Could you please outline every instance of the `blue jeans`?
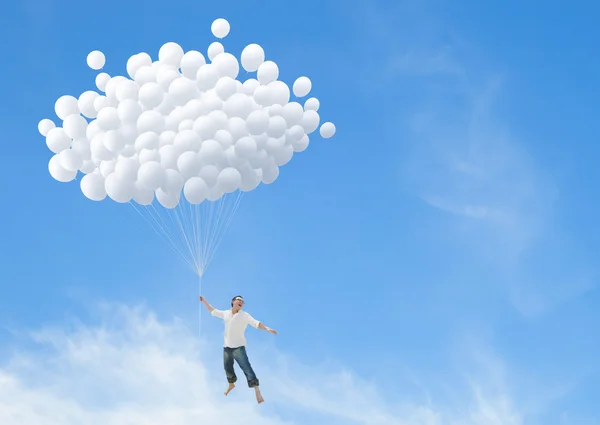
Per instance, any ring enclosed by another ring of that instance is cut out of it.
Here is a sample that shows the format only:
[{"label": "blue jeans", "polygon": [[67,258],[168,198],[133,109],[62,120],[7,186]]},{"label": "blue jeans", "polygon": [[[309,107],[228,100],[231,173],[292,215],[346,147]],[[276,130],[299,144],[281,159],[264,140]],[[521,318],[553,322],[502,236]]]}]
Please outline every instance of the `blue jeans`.
[{"label": "blue jeans", "polygon": [[224,347],[224,366],[228,382],[231,383],[235,383],[237,379],[234,369],[234,360],[236,361],[246,376],[249,389],[259,385],[259,381],[254,372],[248,359],[245,347],[241,346],[242,347],[232,348]]}]

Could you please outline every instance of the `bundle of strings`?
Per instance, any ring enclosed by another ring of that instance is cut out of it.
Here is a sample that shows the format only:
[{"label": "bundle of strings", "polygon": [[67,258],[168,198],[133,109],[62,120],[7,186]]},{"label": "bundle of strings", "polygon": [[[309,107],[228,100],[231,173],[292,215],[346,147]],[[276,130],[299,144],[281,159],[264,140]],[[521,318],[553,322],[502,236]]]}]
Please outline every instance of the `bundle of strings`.
[{"label": "bundle of strings", "polygon": [[[198,296],[202,295],[202,279],[231,223],[240,204],[244,192],[236,191],[232,193],[225,194],[217,201],[206,200],[198,204],[192,204],[183,196],[174,208],[165,208],[161,205],[156,205],[156,201],[146,207],[131,201],[130,204],[168,245],[185,263],[198,278]],[[198,320],[198,332],[201,333],[201,313],[202,307],[199,303]]]}]

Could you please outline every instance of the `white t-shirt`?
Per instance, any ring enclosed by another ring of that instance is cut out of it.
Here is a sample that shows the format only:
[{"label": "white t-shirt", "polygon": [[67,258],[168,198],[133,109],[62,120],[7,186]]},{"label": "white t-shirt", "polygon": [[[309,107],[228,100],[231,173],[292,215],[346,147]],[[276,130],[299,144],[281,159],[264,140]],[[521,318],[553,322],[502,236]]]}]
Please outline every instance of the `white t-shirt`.
[{"label": "white t-shirt", "polygon": [[221,310],[213,309],[212,316],[218,317],[223,319],[225,324],[224,339],[224,347],[235,348],[246,345],[246,341],[244,333],[248,324],[258,329],[260,322],[252,317],[250,314],[242,310],[239,311],[234,315],[231,309],[225,311]]}]

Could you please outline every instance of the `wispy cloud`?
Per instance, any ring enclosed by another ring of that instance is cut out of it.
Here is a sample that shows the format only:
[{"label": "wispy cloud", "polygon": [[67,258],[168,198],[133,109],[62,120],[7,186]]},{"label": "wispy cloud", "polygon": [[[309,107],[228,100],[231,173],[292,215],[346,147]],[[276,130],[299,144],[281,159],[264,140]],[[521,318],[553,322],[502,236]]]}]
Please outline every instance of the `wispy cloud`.
[{"label": "wispy cloud", "polygon": [[17,349],[0,368],[0,423],[5,425],[156,424],[238,423],[241,417],[248,424],[303,424],[308,414],[313,423],[352,423],[368,425],[521,425],[524,420],[508,390],[503,385],[496,365],[485,365],[484,369],[470,371],[469,379],[445,383],[453,389],[451,396],[419,403],[401,401],[396,394],[387,394],[376,384],[340,367],[306,366],[283,353],[270,350],[253,350],[252,361],[260,375],[266,404],[257,405],[250,390],[244,386],[243,375],[236,390],[226,398],[222,393],[225,386],[217,342],[200,343],[180,320],[163,321],[146,309],[121,306],[104,306],[101,324],[95,326],[71,323],[30,332],[26,348]]}]

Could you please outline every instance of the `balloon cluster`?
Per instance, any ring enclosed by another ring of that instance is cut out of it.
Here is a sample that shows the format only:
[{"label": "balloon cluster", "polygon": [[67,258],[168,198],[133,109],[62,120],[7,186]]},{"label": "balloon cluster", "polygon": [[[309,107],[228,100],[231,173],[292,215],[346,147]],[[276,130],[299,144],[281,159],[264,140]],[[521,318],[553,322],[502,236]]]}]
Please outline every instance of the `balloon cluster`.
[{"label": "balloon cluster", "polygon": [[[42,119],[37,127],[54,155],[48,165],[51,176],[62,183],[74,180],[79,172],[85,174],[79,183],[83,194],[91,200],[100,201],[107,197],[119,203],[134,201],[142,205],[150,205],[155,198],[166,208],[175,208],[183,195],[190,203],[198,204],[206,200],[215,201],[236,190],[251,191],[260,185],[273,183],[279,177],[279,168],[289,162],[295,152],[302,152],[308,147],[310,134],[319,128],[319,100],[313,97],[301,104],[290,100],[291,94],[298,98],[306,97],[313,87],[309,78],[301,77],[294,82],[291,90],[279,77],[279,69],[274,61],[265,61],[265,52],[259,44],[247,44],[238,59],[225,51],[221,42],[213,42],[207,49],[208,62],[200,51],[185,51],[177,43],[169,42],[160,47],[156,62],[145,52],[133,55],[127,60],[126,71],[130,78],[99,73],[95,80],[98,91],[86,91],[77,98],[69,95],[61,96],[55,103],[56,116],[62,121],[62,128],[49,119]],[[225,19],[216,19],[210,28],[216,38],[226,38],[231,28]],[[106,59],[101,51],[92,51],[87,58],[87,65],[94,70],[103,69]],[[327,122],[320,127],[320,135],[324,138],[332,137],[336,130],[334,124]],[[256,72],[256,77],[239,82],[240,66],[247,72]]]}]

